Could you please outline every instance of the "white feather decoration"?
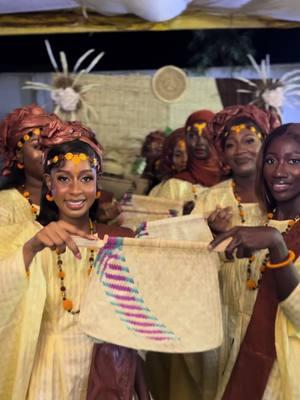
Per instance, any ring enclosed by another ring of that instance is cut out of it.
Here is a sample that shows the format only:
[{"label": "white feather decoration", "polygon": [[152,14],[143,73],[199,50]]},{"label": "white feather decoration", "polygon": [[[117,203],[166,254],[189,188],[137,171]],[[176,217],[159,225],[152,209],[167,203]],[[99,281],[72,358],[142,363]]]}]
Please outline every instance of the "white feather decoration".
[{"label": "white feather decoration", "polygon": [[54,103],[54,112],[61,116],[71,120],[77,119],[77,114],[80,108],[82,114],[85,118],[85,122],[89,123],[89,117],[91,116],[96,119],[97,115],[92,106],[86,101],[85,96],[86,93],[93,88],[101,86],[98,84],[81,84],[81,78],[90,72],[91,72],[104,55],[104,52],[101,52],[94,57],[87,67],[82,69],[77,73],[76,73],[85,61],[96,49],[89,49],[77,60],[73,68],[73,73],[69,73],[69,67],[66,53],[60,50],[59,55],[61,69],[59,68],[55,58],[49,41],[45,40],[46,49],[51,63],[56,73],[54,77],[54,81],[52,85],[44,84],[46,83],[26,81],[23,89],[51,91],[51,98]]},{"label": "white feather decoration", "polygon": [[290,71],[282,75],[282,77],[276,79],[271,76],[271,71],[270,56],[268,55],[261,62],[260,67],[252,55],[247,55],[250,61],[261,82],[260,83],[256,83],[242,77],[236,78],[240,81],[248,85],[249,89],[238,89],[237,93],[252,93],[253,99],[249,104],[257,104],[262,106],[266,109],[274,108],[280,116],[284,104],[288,104],[295,103],[295,98],[288,102],[288,97],[300,96],[300,70],[296,70]]}]

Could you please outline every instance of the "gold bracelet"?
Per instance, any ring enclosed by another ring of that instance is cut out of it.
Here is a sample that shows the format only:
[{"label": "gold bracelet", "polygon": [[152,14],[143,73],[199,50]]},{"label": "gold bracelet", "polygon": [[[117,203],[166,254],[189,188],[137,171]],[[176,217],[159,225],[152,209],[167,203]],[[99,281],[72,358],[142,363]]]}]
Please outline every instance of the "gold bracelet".
[{"label": "gold bracelet", "polygon": [[287,259],[281,262],[277,263],[271,263],[270,261],[266,263],[266,266],[269,268],[274,269],[284,267],[288,265],[295,260],[296,256],[294,252],[291,250],[289,250]]}]

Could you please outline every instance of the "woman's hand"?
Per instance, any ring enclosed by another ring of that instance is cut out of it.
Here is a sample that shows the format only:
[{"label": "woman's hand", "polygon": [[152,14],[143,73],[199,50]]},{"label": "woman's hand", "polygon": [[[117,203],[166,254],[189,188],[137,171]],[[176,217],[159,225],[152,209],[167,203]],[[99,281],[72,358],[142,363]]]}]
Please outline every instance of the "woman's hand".
[{"label": "woman's hand", "polygon": [[288,250],[281,234],[277,229],[270,227],[241,227],[237,226],[217,236],[210,244],[210,248],[211,250],[227,238],[232,238],[232,239],[225,251],[227,257],[231,259],[233,258],[233,254],[236,250],[236,257],[240,258],[249,257],[254,252],[258,250],[267,249],[269,250],[270,258],[270,262],[275,263],[280,262],[288,257]]},{"label": "woman's hand", "polygon": [[232,207],[230,207],[222,208],[218,206],[214,212],[210,214],[207,220],[207,222],[213,234],[217,235],[221,233],[225,232],[229,230],[232,224]]},{"label": "woman's hand", "polygon": [[75,257],[79,258],[80,260],[81,256],[79,249],[75,243],[71,236],[72,235],[80,236],[87,239],[94,240],[94,236],[87,233],[64,221],[61,220],[57,222],[52,222],[39,231],[35,236],[25,243],[23,250],[23,254],[24,258],[25,268],[28,269],[31,262],[35,255],[42,250],[47,247],[52,250],[56,250],[61,253],[65,252],[67,246],[71,250]]}]

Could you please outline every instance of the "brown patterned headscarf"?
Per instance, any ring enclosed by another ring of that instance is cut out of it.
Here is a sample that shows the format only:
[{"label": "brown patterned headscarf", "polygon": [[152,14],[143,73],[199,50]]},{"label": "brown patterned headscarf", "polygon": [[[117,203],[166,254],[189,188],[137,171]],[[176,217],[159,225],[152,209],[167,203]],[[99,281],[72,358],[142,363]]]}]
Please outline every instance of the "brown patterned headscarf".
[{"label": "brown patterned headscarf", "polygon": [[228,128],[233,124],[235,120],[240,120],[242,119],[247,120],[255,125],[259,130],[263,137],[264,137],[281,124],[280,120],[277,114],[273,112],[270,112],[259,109],[256,105],[238,105],[234,106],[230,106],[225,108],[221,111],[215,114],[214,118],[209,122],[208,127],[210,134],[213,138],[216,145],[219,150],[222,151],[222,142],[226,133]]},{"label": "brown patterned headscarf", "polygon": [[175,175],[174,178],[188,181],[194,184],[200,184],[207,187],[210,187],[220,182],[222,178],[219,157],[215,148],[213,142],[210,132],[207,128],[207,124],[214,117],[214,113],[208,110],[200,110],[191,114],[188,118],[185,125],[185,135],[191,130],[197,130],[201,129],[203,137],[207,138],[209,149],[209,157],[204,160],[199,160],[195,158],[190,153],[188,160],[187,169],[188,170]]},{"label": "brown patterned headscarf", "polygon": [[[84,142],[90,146],[95,152],[98,156],[102,165],[102,159],[103,149],[99,142],[97,141],[95,133],[89,128],[85,126],[79,121],[67,122],[59,120],[53,122],[40,134],[40,142],[43,149],[45,153],[54,146],[70,142],[77,140]],[[99,165],[99,172],[101,169],[101,165]]]},{"label": "brown patterned headscarf", "polygon": [[52,120],[57,118],[54,114],[52,115],[47,114],[42,108],[33,104],[31,105],[16,109],[5,117],[0,123],[0,154],[3,160],[1,175],[10,175],[14,166],[17,161],[18,142],[27,134],[31,133],[36,128],[41,128],[42,131]]},{"label": "brown patterned headscarf", "polygon": [[166,138],[164,142],[162,155],[159,167],[159,171],[163,179],[171,177],[176,174],[176,170],[174,168],[173,160],[174,150],[179,141],[182,141],[185,146],[185,132],[184,128],[179,128],[174,131],[168,136]]},{"label": "brown patterned headscarf", "polygon": [[230,170],[223,158],[223,154],[224,146],[228,132],[228,130],[235,122],[239,123],[247,121],[257,127],[261,135],[262,139],[278,126],[280,126],[281,122],[277,114],[271,111],[265,111],[254,105],[238,105],[234,106],[230,106],[215,114],[214,118],[209,122],[208,127],[209,133],[213,140],[221,161],[223,173],[228,174]]}]

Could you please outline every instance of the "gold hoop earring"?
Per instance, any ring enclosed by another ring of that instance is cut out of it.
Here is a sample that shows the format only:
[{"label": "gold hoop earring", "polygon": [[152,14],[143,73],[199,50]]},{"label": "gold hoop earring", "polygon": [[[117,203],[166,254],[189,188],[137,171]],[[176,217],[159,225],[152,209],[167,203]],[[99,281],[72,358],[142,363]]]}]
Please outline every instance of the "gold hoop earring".
[{"label": "gold hoop earring", "polygon": [[24,164],[20,162],[19,161],[16,165],[18,169],[24,169]]}]

